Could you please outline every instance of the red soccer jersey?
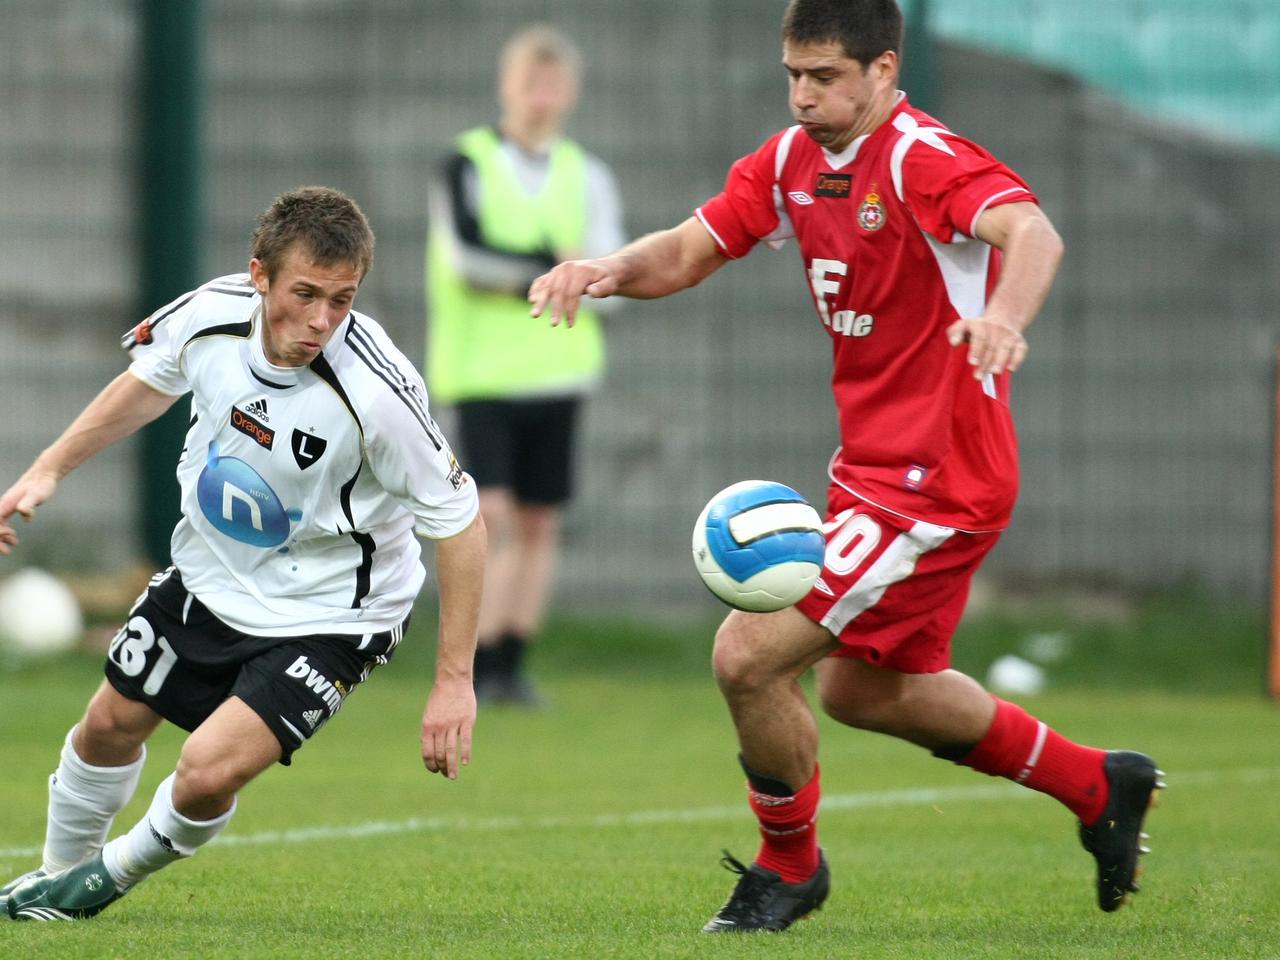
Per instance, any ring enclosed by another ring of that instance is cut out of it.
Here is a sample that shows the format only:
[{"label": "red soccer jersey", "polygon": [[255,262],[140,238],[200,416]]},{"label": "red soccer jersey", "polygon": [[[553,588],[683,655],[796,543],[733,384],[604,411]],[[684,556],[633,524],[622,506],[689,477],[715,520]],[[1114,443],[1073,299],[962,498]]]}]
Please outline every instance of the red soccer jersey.
[{"label": "red soccer jersey", "polygon": [[1000,252],[973,237],[977,217],[991,205],[1037,200],[1024,181],[983,149],[951,132],[900,98],[889,120],[838,155],[829,154],[796,126],[780,133],[732,166],[723,191],[696,211],[724,255],[739,259],[761,240],[775,247],[791,237],[798,241],[817,311],[833,345],[833,388],[842,440],[830,467],[832,479],[860,497],[909,518],[968,531],[988,531],[1006,527],[1016,497],[1018,474],[1016,441],[1008,403],[1009,375],[976,380],[967,361],[967,349],[950,347],[945,330],[956,318],[981,316],[998,272]]}]

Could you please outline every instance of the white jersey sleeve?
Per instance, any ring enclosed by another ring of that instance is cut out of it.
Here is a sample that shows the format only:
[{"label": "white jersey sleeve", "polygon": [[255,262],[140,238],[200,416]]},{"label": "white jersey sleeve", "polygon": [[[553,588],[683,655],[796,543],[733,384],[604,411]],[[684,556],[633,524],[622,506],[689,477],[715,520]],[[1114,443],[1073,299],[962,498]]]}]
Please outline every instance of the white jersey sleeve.
[{"label": "white jersey sleeve", "polygon": [[182,396],[192,390],[192,384],[182,366],[183,349],[193,337],[226,323],[239,321],[257,302],[257,294],[246,273],[216,279],[182,296],[156,311],[122,338],[122,345],[130,354],[129,372],[149,386],[169,396]]},{"label": "white jersey sleeve", "polygon": [[474,482],[462,469],[428,412],[425,393],[420,381],[401,392],[384,394],[373,405],[366,434],[368,460],[381,486],[415,516],[415,532],[421,536],[433,539],[449,538],[469,526],[478,511],[478,498]]}]

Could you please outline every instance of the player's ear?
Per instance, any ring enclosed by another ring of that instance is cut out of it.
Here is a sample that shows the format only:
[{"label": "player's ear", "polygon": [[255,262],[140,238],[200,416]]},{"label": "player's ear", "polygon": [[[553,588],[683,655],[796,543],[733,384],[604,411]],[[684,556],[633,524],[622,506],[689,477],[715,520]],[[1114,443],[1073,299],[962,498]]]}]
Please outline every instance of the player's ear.
[{"label": "player's ear", "polygon": [[899,58],[897,53],[891,50],[886,50],[874,59],[871,64],[874,80],[896,85],[899,73]]},{"label": "player's ear", "polygon": [[269,288],[269,276],[265,264],[259,259],[255,257],[251,259],[249,266],[251,278],[254,286],[260,295],[265,295]]}]

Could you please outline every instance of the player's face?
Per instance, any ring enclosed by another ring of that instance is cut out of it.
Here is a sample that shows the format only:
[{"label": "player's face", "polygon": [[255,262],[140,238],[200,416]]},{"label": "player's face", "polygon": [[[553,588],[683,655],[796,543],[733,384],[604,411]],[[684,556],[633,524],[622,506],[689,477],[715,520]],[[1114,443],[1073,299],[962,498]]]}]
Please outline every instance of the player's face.
[{"label": "player's face", "polygon": [[305,366],[317,357],[338,326],[349,314],[361,278],[355,265],[347,263],[318,265],[296,244],[288,250],[274,278],[268,277],[265,265],[256,258],[250,261],[250,274],[263,302],[263,346],[267,359],[277,366]]},{"label": "player's face", "polygon": [[890,50],[882,54],[865,67],[858,61],[847,56],[839,42],[798,43],[784,40],[783,64],[789,75],[789,101],[793,116],[813,140],[831,152],[840,152],[857,137],[871,132],[886,118],[896,96],[897,58]]},{"label": "player's face", "polygon": [[522,127],[542,128],[558,126],[573,108],[577,97],[577,85],[575,71],[567,64],[556,62],[544,62],[527,55],[519,57],[509,65],[501,80],[499,94],[506,116]]}]

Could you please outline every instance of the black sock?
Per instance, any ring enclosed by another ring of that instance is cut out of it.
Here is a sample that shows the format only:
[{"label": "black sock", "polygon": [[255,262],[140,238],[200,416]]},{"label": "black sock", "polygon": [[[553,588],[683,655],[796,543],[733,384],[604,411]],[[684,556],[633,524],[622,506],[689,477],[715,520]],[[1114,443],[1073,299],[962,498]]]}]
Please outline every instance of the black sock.
[{"label": "black sock", "polygon": [[936,758],[958,763],[974,751],[977,747],[977,743],[958,744],[946,745],[932,751],[932,755]]},{"label": "black sock", "polygon": [[795,795],[796,791],[789,785],[779,780],[769,777],[754,770],[747,765],[740,753],[738,760],[752,788],[758,793],[773,797],[790,797]]},{"label": "black sock", "polygon": [[474,660],[474,678],[476,682],[493,678],[499,673],[499,664],[500,644],[490,644],[477,647]]},{"label": "black sock", "polygon": [[528,642],[526,637],[513,631],[508,631],[501,636],[496,646],[498,671],[501,675],[507,678],[515,678],[522,675]]}]

